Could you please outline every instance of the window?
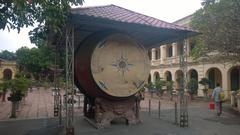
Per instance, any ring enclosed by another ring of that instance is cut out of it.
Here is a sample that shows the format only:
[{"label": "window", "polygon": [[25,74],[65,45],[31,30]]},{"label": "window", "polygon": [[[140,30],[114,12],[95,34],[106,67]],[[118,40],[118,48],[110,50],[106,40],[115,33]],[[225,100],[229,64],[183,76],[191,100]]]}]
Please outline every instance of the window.
[{"label": "window", "polygon": [[173,51],[172,46],[173,45],[169,46],[167,50],[168,52],[168,57],[172,57],[173,56],[173,52],[171,51]]},{"label": "window", "polygon": [[156,60],[160,59],[160,49],[156,49]]}]

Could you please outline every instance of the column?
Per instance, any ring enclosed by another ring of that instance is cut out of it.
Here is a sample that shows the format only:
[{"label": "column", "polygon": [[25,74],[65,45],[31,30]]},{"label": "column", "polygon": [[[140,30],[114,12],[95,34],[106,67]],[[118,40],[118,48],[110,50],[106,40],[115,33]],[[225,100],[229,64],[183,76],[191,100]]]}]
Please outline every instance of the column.
[{"label": "column", "polygon": [[223,69],[220,68],[222,75],[222,89],[223,89],[225,94],[225,98],[229,99],[230,97],[229,98],[228,87],[228,76],[227,71],[222,68]]},{"label": "column", "polygon": [[151,57],[152,55],[152,59],[150,60],[156,60],[156,49],[154,47],[151,51],[152,53]]},{"label": "column", "polygon": [[161,57],[161,64],[163,64],[166,57],[166,45],[162,45],[161,47],[160,45],[160,53],[161,51],[160,55],[161,53],[160,59]]},{"label": "column", "polygon": [[177,43],[173,43],[172,45],[173,57],[176,57],[177,55]]},{"label": "column", "polygon": [[186,40],[187,44],[187,54],[189,57],[190,53],[190,44],[188,39]]}]

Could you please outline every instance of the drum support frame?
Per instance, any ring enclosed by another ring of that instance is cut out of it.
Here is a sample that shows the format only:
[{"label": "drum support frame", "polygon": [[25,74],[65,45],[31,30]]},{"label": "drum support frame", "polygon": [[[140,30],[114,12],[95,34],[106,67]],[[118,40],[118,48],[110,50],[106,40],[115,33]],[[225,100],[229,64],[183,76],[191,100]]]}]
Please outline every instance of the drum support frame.
[{"label": "drum support frame", "polygon": [[72,24],[67,24],[66,31],[66,52],[66,78],[65,99],[66,117],[66,135],[74,135],[74,92],[75,88],[74,81],[74,25]]}]

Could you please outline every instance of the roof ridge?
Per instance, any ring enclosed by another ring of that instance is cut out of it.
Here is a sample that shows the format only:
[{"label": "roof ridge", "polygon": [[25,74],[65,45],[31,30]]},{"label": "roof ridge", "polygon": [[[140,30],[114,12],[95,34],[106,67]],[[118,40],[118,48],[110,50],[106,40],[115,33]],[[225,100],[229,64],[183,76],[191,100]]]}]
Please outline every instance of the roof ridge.
[{"label": "roof ridge", "polygon": [[129,9],[118,6],[118,5],[111,4],[108,6],[115,6],[122,9],[135,13],[139,15],[142,15],[138,18],[140,18],[144,21],[148,23],[151,23],[147,20],[143,19],[141,16],[147,17],[149,17],[153,19],[156,19],[164,23],[166,23],[170,25],[174,25],[176,27],[182,27],[176,24],[161,20],[157,18],[147,15],[139,13],[135,11],[133,11]]},{"label": "roof ridge", "polygon": [[109,4],[107,5],[101,5],[91,6],[81,7],[71,8],[71,10],[85,9],[94,8],[99,8],[112,6],[114,4]]}]

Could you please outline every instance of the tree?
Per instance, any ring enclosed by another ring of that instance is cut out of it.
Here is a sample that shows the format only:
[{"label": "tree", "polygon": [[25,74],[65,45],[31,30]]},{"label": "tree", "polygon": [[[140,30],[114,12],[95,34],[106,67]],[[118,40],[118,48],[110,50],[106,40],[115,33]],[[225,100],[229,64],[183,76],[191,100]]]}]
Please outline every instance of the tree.
[{"label": "tree", "polygon": [[192,78],[192,80],[191,78],[187,84],[188,92],[190,94],[190,98],[193,99],[193,95],[196,94],[197,94],[198,87],[198,83],[196,79]]},{"label": "tree", "polygon": [[74,6],[82,5],[83,1],[84,0],[4,0],[0,1],[0,29],[3,29],[8,28],[8,30],[13,29],[17,29],[19,33],[22,27],[34,26],[34,24],[37,24],[37,26],[34,30],[29,33],[31,37],[31,41],[38,44],[41,40],[42,39],[46,39],[47,33],[49,33],[50,28],[51,29],[53,33],[58,33],[62,34],[61,29],[65,24],[67,18],[69,14],[71,7],[71,5],[76,5]]},{"label": "tree", "polygon": [[162,96],[164,91],[163,90],[163,86],[166,86],[166,82],[168,81],[163,80],[160,78],[161,79],[157,79],[155,83],[155,87],[158,93],[156,93],[161,95],[159,96]]},{"label": "tree", "polygon": [[199,81],[199,85],[200,84],[204,86],[203,92],[206,99],[207,97],[207,91],[208,91],[207,87],[210,83],[210,79],[209,81],[207,78],[203,78]]},{"label": "tree", "polygon": [[11,52],[7,50],[3,50],[5,51],[0,52],[0,58],[7,60],[16,60],[16,56],[15,53]]},{"label": "tree", "polygon": [[170,96],[170,100],[174,99],[173,98],[173,86],[174,82],[172,81],[166,81],[166,84],[165,84],[168,92]]},{"label": "tree", "polygon": [[9,98],[8,96],[8,100],[12,102],[12,112],[10,117],[12,118],[16,118],[16,108],[17,110],[16,106],[19,101],[21,101],[24,96],[26,96],[27,92],[28,89],[31,84],[31,81],[29,79],[22,77],[17,78],[19,77],[16,78],[8,81],[8,88],[10,88],[11,92]]},{"label": "tree", "polygon": [[194,29],[198,30],[203,34],[198,37],[198,43],[195,51],[196,56],[200,57],[205,56],[208,58],[216,58],[213,60],[230,60],[238,62],[240,61],[240,35],[240,0],[204,0],[202,4],[203,6],[202,8],[195,12],[192,20],[191,25]]},{"label": "tree", "polygon": [[54,50],[51,48],[47,46],[41,46],[39,47],[30,49],[26,47],[23,47],[19,49],[16,51],[17,59],[17,63],[19,67],[20,72],[26,73],[30,73],[36,77],[34,78],[41,78],[42,74],[49,70],[50,66],[54,64]]}]

